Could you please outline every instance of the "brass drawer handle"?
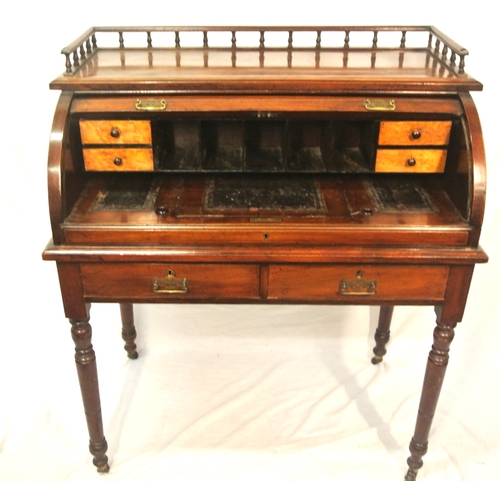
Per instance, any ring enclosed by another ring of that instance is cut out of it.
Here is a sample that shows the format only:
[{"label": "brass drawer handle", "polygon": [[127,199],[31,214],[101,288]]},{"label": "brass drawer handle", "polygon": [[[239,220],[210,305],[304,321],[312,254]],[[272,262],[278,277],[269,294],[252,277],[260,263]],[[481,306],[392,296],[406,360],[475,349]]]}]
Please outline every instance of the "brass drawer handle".
[{"label": "brass drawer handle", "polygon": [[169,293],[171,294],[188,293],[188,282],[187,278],[176,278],[174,271],[168,270],[166,278],[154,278],[153,283],[153,291],[156,293]]},{"label": "brass drawer handle", "polygon": [[344,278],[340,280],[339,287],[339,293],[342,295],[374,295],[376,292],[376,287],[377,283],[376,280],[364,280],[362,276],[364,272],[360,271],[357,271],[355,279],[351,280],[348,280]]},{"label": "brass drawer handle", "polygon": [[138,110],[152,111],[159,110],[165,110],[167,107],[167,102],[163,99],[144,99],[146,100],[137,99],[134,107]]},{"label": "brass drawer handle", "polygon": [[411,157],[407,159],[406,164],[407,167],[414,167],[416,164],[417,163],[415,158]]},{"label": "brass drawer handle", "polygon": [[375,100],[366,99],[364,102],[364,106],[366,110],[371,111],[394,111],[396,108],[396,104],[394,99],[390,100],[375,99]]}]

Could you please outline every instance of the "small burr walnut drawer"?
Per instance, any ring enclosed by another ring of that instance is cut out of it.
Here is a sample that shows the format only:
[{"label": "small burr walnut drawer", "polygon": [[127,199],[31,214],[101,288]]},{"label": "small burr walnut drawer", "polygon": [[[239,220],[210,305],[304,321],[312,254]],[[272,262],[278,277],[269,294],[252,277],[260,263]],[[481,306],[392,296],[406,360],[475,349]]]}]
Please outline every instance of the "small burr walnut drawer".
[{"label": "small burr walnut drawer", "polygon": [[375,167],[375,172],[412,173],[440,173],[444,171],[446,163],[447,151],[443,149],[378,149]]},{"label": "small burr walnut drawer", "polygon": [[407,301],[408,303],[429,302],[443,300],[448,276],[448,266],[384,265],[272,265],[269,270],[269,278],[268,295],[270,299],[321,301],[356,302],[362,301],[373,302],[392,300]]},{"label": "small burr walnut drawer", "polygon": [[151,123],[146,120],[80,120],[80,129],[82,144],[110,145],[114,144],[119,145],[131,144],[152,145]]},{"label": "small burr walnut drawer", "polygon": [[151,148],[84,148],[83,154],[86,171],[154,171],[153,153]]},{"label": "small burr walnut drawer", "polygon": [[155,301],[201,299],[251,299],[259,297],[259,288],[260,278],[258,265],[223,264],[171,264],[167,263],[109,264],[81,264],[81,272],[85,296],[90,299],[104,301],[122,299]]},{"label": "small burr walnut drawer", "polygon": [[451,127],[451,121],[382,121],[380,125],[379,137],[378,144],[382,146],[448,146]]}]

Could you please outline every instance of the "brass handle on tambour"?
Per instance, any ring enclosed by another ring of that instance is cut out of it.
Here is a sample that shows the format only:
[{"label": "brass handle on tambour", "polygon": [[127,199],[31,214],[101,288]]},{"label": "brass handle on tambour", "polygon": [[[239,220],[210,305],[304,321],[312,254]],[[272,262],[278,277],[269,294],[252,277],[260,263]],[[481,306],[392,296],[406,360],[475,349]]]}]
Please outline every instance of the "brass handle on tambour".
[{"label": "brass handle on tambour", "polygon": [[174,271],[169,269],[165,278],[154,278],[152,286],[155,293],[169,293],[171,294],[188,293],[188,282],[187,278],[176,278]]},{"label": "brass handle on tambour", "polygon": [[118,128],[114,127],[113,127],[110,132],[111,137],[115,138],[115,139],[120,137],[120,130]]},{"label": "brass handle on tambour", "polygon": [[142,100],[137,98],[135,105],[136,110],[149,111],[159,111],[167,109],[167,102],[163,99],[146,99]]},{"label": "brass handle on tambour", "polygon": [[364,102],[364,106],[366,110],[371,111],[394,111],[396,108],[396,103],[394,99],[389,100],[377,99],[371,100],[367,98]]},{"label": "brass handle on tambour", "polygon": [[376,287],[377,283],[376,280],[364,280],[362,276],[363,272],[360,270],[356,272],[356,277],[352,280],[348,280],[344,278],[340,280],[339,285],[339,293],[342,295],[374,295],[376,292]]},{"label": "brass handle on tambour", "polygon": [[165,206],[158,206],[155,210],[156,215],[161,216],[167,215],[169,211],[169,208]]}]

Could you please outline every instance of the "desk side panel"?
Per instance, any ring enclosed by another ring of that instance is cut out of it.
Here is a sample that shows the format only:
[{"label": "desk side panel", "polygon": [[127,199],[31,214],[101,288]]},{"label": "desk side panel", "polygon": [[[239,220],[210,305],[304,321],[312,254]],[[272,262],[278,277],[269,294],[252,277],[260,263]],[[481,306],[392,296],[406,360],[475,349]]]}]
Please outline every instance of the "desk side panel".
[{"label": "desk side panel", "polygon": [[466,133],[466,137],[468,149],[469,173],[470,178],[469,182],[470,188],[469,200],[470,200],[468,219],[472,229],[468,243],[472,247],[476,247],[479,242],[479,238],[484,215],[486,192],[486,159],[482,131],[478,113],[472,98],[469,93],[461,93],[460,96],[464,109],[467,122]]},{"label": "desk side panel", "polygon": [[60,226],[64,218],[63,197],[63,187],[64,177],[63,164],[65,156],[65,150],[67,146],[67,139],[69,123],[69,112],[73,95],[71,92],[62,92],[55,111],[50,137],[48,157],[48,198],[53,238],[54,244],[60,244],[62,237]]}]

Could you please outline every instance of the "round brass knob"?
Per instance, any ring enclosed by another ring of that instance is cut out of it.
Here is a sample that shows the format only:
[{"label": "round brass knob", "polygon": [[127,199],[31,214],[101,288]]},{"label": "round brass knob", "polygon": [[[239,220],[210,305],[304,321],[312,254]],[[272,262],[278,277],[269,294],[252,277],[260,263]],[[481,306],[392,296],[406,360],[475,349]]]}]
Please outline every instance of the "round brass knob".
[{"label": "round brass knob", "polygon": [[413,130],[411,133],[411,139],[416,140],[420,139],[421,137],[421,132],[418,130]]},{"label": "round brass knob", "polygon": [[123,161],[120,157],[116,157],[113,161],[113,163],[117,166],[121,166],[123,163]]},{"label": "round brass knob", "polygon": [[169,210],[168,207],[163,206],[159,206],[155,209],[155,213],[160,216],[163,216],[167,214]]},{"label": "round brass knob", "polygon": [[415,158],[411,157],[410,159],[409,157],[406,163],[406,166],[411,167],[415,166],[416,165],[416,161]]},{"label": "round brass knob", "polygon": [[120,130],[117,128],[112,128],[110,132],[111,137],[115,138],[119,138],[120,136]]}]

